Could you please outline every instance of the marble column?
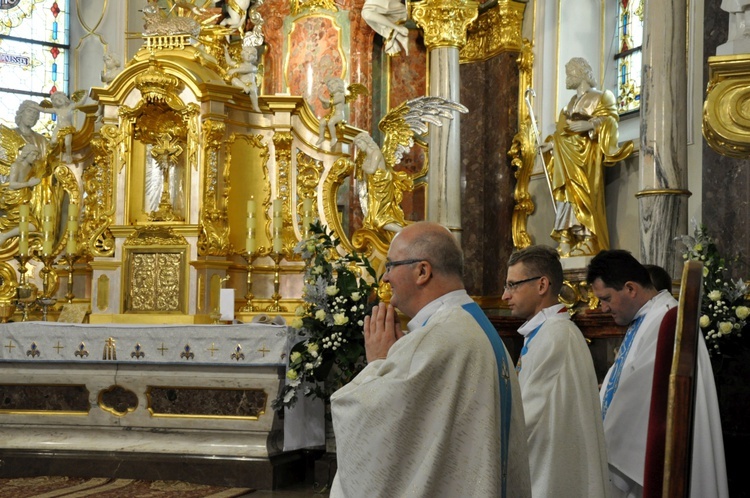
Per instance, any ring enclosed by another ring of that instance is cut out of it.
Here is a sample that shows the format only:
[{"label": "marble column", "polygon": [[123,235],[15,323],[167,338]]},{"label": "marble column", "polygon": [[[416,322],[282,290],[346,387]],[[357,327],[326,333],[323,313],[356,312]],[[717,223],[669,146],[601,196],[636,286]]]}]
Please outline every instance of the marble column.
[{"label": "marble column", "polygon": [[[424,33],[424,41],[429,53],[429,95],[442,97],[448,100],[459,102],[460,79],[459,74],[459,49],[466,44],[466,27],[478,16],[478,2],[470,0],[424,0],[412,6],[412,17]],[[443,224],[460,237],[461,227],[461,197],[460,193],[461,175],[460,132],[460,114],[454,111],[452,119],[442,119],[443,126],[430,126],[429,137],[429,159],[427,219]]]},{"label": "marble column", "polygon": [[665,268],[674,276],[678,275],[682,264],[674,237],[687,232],[687,198],[690,194],[687,190],[687,103],[686,22],[687,0],[672,0],[668,2],[646,2],[643,53],[643,65],[641,99],[641,123],[640,190],[638,194],[640,221],[640,258],[643,263],[657,264]]}]

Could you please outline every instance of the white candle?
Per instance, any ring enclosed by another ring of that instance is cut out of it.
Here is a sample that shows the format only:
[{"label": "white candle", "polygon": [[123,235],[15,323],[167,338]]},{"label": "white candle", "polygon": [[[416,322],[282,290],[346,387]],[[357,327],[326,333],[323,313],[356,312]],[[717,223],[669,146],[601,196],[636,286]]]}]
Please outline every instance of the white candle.
[{"label": "white candle", "polygon": [[51,204],[45,204],[43,208],[43,218],[42,222],[43,234],[43,242],[42,247],[44,256],[52,253],[52,235],[53,225],[52,221],[53,207]]},{"label": "white candle", "polygon": [[247,203],[246,235],[246,245],[245,249],[247,253],[252,253],[256,250],[255,232],[256,226],[255,203],[252,197]]},{"label": "white candle", "polygon": [[312,216],[312,198],[307,198],[303,200],[303,229],[305,234],[309,233],[309,227],[311,222]]},{"label": "white candle", "polygon": [[68,238],[66,248],[67,253],[70,255],[75,254],[77,250],[76,239],[77,225],[77,221],[71,218],[68,221]]},{"label": "white candle", "polygon": [[29,226],[28,222],[29,210],[29,205],[25,204],[19,205],[19,253],[22,255],[28,255],[28,234]]}]

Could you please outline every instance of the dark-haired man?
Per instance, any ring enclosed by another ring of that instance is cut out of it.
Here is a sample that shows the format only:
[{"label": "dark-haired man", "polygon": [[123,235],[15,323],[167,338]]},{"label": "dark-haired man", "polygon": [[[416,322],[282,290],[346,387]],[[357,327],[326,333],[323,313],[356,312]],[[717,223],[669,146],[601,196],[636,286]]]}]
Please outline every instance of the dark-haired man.
[{"label": "dark-haired man", "polygon": [[[363,323],[368,365],[355,379],[332,395],[331,408],[337,447],[338,470],[331,489],[331,497],[507,497],[530,497],[528,455],[519,386],[510,358],[494,328],[478,306],[466,293],[462,280],[462,252],[455,238],[446,228],[434,223],[422,222],[407,226],[394,237],[389,250],[383,281],[391,283],[392,297],[390,305],[380,304]],[[408,333],[403,333],[394,307],[409,316]]]},{"label": "dark-haired man", "polygon": [[[604,312],[610,312],[618,325],[629,325],[615,362],[606,375],[600,393],[610,475],[613,485],[614,496],[637,497],[642,496],[646,444],[657,338],[662,319],[668,310],[678,304],[666,290],[657,292],[646,269],[629,252],[621,250],[601,251],[588,265],[587,279]],[[690,493],[692,497],[727,497],[728,493],[723,443],[716,391],[705,342],[700,335],[697,353],[697,362],[692,469]]]},{"label": "dark-haired man", "polygon": [[508,302],[512,315],[527,320],[517,331],[524,336],[524,345],[516,367],[522,394],[529,449],[532,495],[540,497],[562,496],[567,497],[609,497],[609,481],[596,374],[590,352],[583,336],[558,298],[563,282],[563,271],[556,249],[544,246],[531,246],[510,256],[503,299]]}]

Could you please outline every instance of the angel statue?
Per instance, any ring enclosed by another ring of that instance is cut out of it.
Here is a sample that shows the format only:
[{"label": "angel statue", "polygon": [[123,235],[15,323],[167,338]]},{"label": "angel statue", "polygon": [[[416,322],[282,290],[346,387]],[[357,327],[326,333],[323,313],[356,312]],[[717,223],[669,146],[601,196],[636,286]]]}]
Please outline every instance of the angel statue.
[{"label": "angel statue", "polygon": [[363,228],[375,231],[384,230],[391,237],[402,229],[407,223],[400,205],[404,191],[410,191],[413,185],[412,180],[406,172],[398,171],[394,169],[401,161],[403,154],[412,148],[415,137],[426,136],[428,123],[438,126],[442,126],[441,118],[453,119],[453,111],[465,113],[469,110],[461,104],[449,101],[441,97],[419,97],[403,103],[389,112],[379,123],[379,128],[385,136],[382,151],[367,133],[363,132],[356,136],[353,142],[358,149],[355,164],[358,176],[362,171],[366,176],[365,188],[359,189],[360,202],[364,215]]},{"label": "angel statue", "polygon": [[73,93],[70,97],[62,91],[58,91],[52,94],[49,100],[44,99],[39,107],[39,111],[56,115],[56,125],[53,131],[51,139],[51,144],[56,145],[61,137],[64,139],[64,149],[62,158],[63,162],[68,163],[72,162],[72,141],[75,128],[73,121],[73,115],[74,111],[78,110],[78,103],[86,99],[86,90],[80,90]]},{"label": "angel statue", "polygon": [[111,83],[117,75],[121,67],[121,63],[115,54],[109,52],[105,52],[103,56],[104,67],[101,72],[101,81],[106,84]]},{"label": "angel statue", "polygon": [[369,26],[385,40],[385,52],[389,55],[394,56],[399,54],[402,49],[407,56],[408,54],[408,29],[404,24],[407,19],[407,14],[405,5],[399,0],[365,0],[364,4],[361,11],[361,16]]},{"label": "angel statue", "polygon": [[235,61],[232,57],[227,47],[224,46],[225,58],[229,66],[230,66],[226,73],[226,79],[231,81],[232,85],[241,89],[248,95],[251,101],[253,109],[257,114],[261,112],[258,102],[257,77],[258,70],[257,61],[257,50],[255,46],[246,45],[241,48],[241,61]]},{"label": "angel statue", "polygon": [[327,79],[326,83],[330,96],[328,101],[319,96],[319,99],[324,108],[329,110],[328,114],[321,119],[319,125],[319,132],[317,146],[321,146],[325,139],[325,131],[327,126],[331,139],[331,147],[335,146],[338,140],[336,129],[337,124],[345,122],[345,106],[355,99],[360,95],[364,95],[368,94],[367,88],[363,85],[355,83],[347,87],[343,79],[336,77]]},{"label": "angel statue", "polygon": [[5,256],[5,244],[8,239],[17,235],[20,205],[28,204],[32,207],[29,221],[34,230],[39,226],[35,220],[41,219],[42,203],[56,203],[59,199],[59,188],[51,182],[53,166],[48,157],[56,152],[57,148],[52,149],[46,137],[32,129],[39,119],[41,106],[34,101],[24,100],[18,108],[15,115],[16,129],[0,125],[0,214],[0,256]]}]

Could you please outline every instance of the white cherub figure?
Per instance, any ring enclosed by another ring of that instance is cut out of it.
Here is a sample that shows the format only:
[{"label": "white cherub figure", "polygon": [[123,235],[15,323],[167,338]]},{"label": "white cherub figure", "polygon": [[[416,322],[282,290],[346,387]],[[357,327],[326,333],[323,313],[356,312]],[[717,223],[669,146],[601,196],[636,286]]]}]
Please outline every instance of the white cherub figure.
[{"label": "white cherub figure", "polygon": [[365,0],[361,13],[362,17],[369,26],[385,39],[385,50],[387,54],[393,56],[399,54],[402,49],[407,56],[408,54],[408,28],[403,25],[407,18],[406,6],[399,0]]},{"label": "white cherub figure", "polygon": [[226,60],[230,67],[227,71],[226,75],[226,79],[231,81],[233,85],[241,89],[250,97],[254,111],[259,113],[261,112],[258,103],[258,94],[256,78],[258,72],[257,61],[258,57],[256,47],[247,45],[242,48],[241,55],[242,61],[235,61],[231,56],[227,47],[224,47]]},{"label": "white cherub figure", "polygon": [[326,86],[330,95],[329,100],[319,96],[318,98],[325,109],[330,109],[327,115],[320,119],[319,126],[319,133],[316,145],[319,146],[324,142],[325,136],[325,131],[327,126],[331,139],[331,147],[335,146],[338,140],[336,130],[336,126],[340,123],[345,122],[345,105],[351,102],[360,95],[365,95],[368,93],[367,88],[360,84],[353,84],[348,87],[342,78],[334,77],[326,80]]},{"label": "white cherub figure", "polygon": [[101,72],[101,81],[106,84],[108,84],[112,82],[118,73],[121,66],[121,63],[117,57],[113,54],[109,52],[106,52],[103,57],[104,65],[103,69]]},{"label": "white cherub figure", "polygon": [[64,140],[64,150],[62,160],[67,163],[71,162],[72,158],[72,140],[75,127],[73,124],[73,112],[78,109],[78,103],[85,99],[86,90],[80,90],[73,93],[71,97],[61,91],[57,91],[51,95],[49,100],[44,100],[38,108],[42,112],[56,114],[56,125],[52,133],[51,142],[52,145],[57,144],[61,136]]}]

